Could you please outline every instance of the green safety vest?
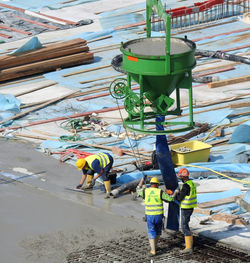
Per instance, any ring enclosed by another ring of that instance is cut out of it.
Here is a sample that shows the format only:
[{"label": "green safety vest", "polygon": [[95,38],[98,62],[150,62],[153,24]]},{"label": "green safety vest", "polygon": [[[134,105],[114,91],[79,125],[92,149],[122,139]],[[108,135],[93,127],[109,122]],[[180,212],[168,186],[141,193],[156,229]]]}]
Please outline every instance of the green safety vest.
[{"label": "green safety vest", "polygon": [[164,213],[163,206],[163,202],[161,199],[161,189],[157,188],[153,188],[151,187],[145,189],[145,214],[148,215],[160,215]]},{"label": "green safety vest", "polygon": [[101,153],[97,154],[91,155],[85,158],[86,161],[88,165],[91,170],[94,170],[91,165],[94,160],[98,159],[100,163],[101,168],[105,168],[110,162],[110,160],[108,155],[103,153]]},{"label": "green safety vest", "polygon": [[189,181],[184,182],[190,186],[190,194],[184,198],[181,202],[180,207],[186,209],[188,209],[193,208],[197,206],[197,196],[196,187],[195,183],[191,180],[187,180]]}]

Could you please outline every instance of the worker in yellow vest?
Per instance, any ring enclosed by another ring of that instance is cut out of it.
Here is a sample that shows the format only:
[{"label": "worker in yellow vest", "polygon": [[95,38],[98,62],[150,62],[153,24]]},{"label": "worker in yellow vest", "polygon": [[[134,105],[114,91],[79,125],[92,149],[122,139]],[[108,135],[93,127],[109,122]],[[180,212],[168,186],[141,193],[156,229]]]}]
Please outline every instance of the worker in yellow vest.
[{"label": "worker in yellow vest", "polygon": [[[79,170],[82,170],[82,176],[80,182],[80,184],[75,188],[80,189],[92,189],[95,184],[96,179],[100,177],[101,176],[103,180],[106,191],[106,195],[105,199],[110,197],[111,187],[111,183],[108,174],[112,167],[113,163],[113,158],[110,154],[106,153],[100,153],[98,154],[94,154],[86,157],[86,158],[77,160],[76,165]],[[84,188],[83,185],[86,179],[86,185]],[[95,173],[97,173],[98,174],[94,177]]]},{"label": "worker in yellow vest", "polygon": [[141,188],[142,184],[140,186],[141,181],[137,190],[137,195],[143,197],[145,204],[145,212],[147,224],[149,242],[151,249],[150,253],[152,257],[156,255],[156,249],[157,243],[161,234],[163,226],[163,217],[164,215],[163,202],[169,202],[174,201],[174,197],[168,195],[162,190],[158,188],[159,184],[159,181],[157,177],[153,177],[150,181],[150,188]]},{"label": "worker in yellow vest", "polygon": [[193,250],[193,237],[190,230],[189,226],[190,218],[192,214],[194,209],[197,205],[197,199],[196,186],[194,182],[189,178],[189,171],[185,168],[181,168],[178,173],[178,177],[180,178],[183,183],[183,185],[180,191],[178,190],[175,191],[176,200],[180,202],[181,214],[181,222],[182,230],[184,234],[185,238],[185,249],[180,252],[182,253],[191,253]]}]

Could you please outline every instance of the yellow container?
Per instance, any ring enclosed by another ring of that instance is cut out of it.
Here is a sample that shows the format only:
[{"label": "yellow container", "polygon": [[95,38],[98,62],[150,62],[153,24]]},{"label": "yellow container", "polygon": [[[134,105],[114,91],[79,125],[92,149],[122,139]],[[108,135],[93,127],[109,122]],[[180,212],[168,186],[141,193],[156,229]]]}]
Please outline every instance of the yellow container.
[{"label": "yellow container", "polygon": [[[211,145],[208,144],[200,141],[194,140],[182,143],[170,145],[171,151],[171,156],[172,160],[175,165],[181,165],[190,163],[201,162],[207,162],[209,157]],[[189,151],[185,151],[185,149],[189,149]]]}]

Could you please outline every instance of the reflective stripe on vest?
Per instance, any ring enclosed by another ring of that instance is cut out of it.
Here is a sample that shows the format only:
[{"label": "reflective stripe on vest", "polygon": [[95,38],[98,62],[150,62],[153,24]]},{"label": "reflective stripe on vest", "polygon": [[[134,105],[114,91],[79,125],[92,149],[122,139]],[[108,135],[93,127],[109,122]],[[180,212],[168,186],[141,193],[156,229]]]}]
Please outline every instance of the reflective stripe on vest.
[{"label": "reflective stripe on vest", "polygon": [[97,154],[91,155],[85,158],[86,162],[87,162],[90,169],[93,170],[94,170],[91,165],[94,160],[98,159],[100,163],[100,167],[103,168],[105,168],[110,162],[109,156],[108,155],[103,153],[101,153]]},{"label": "reflective stripe on vest", "polygon": [[161,199],[161,189],[157,188],[153,188],[151,187],[145,189],[145,214],[148,215],[159,215],[163,214],[163,203]]},{"label": "reflective stripe on vest", "polygon": [[196,187],[195,183],[191,180],[187,180],[189,181],[184,182],[189,185],[190,189],[190,194],[184,198],[181,202],[180,207],[183,208],[188,209],[193,208],[197,206],[197,198]]}]

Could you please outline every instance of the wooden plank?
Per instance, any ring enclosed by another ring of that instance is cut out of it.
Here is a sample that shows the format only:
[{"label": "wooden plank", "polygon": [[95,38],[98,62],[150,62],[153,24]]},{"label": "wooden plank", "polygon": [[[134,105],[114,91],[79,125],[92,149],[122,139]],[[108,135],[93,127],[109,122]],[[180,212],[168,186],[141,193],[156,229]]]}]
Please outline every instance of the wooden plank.
[{"label": "wooden plank", "polygon": [[98,78],[90,80],[82,81],[78,82],[81,84],[84,84],[97,81],[106,79],[115,78],[120,76],[124,76],[126,74],[122,73],[124,74],[120,74],[106,77]]},{"label": "wooden plank", "polygon": [[223,72],[228,71],[235,69],[235,67],[224,67],[226,68],[216,69],[215,70],[206,72],[193,75],[193,77],[200,76],[198,77],[203,76],[214,74]]},{"label": "wooden plank", "polygon": [[15,97],[17,97],[27,94],[31,93],[35,91],[50,87],[54,86],[56,83],[52,83],[54,84],[49,84],[38,87],[33,88],[33,89],[21,92],[15,94]]},{"label": "wooden plank", "polygon": [[12,36],[1,33],[0,32],[0,37],[6,38],[7,39],[12,38]]},{"label": "wooden plank", "polygon": [[13,6],[1,3],[0,2],[0,6],[5,8],[15,10],[16,11],[23,12],[26,10],[24,9]]},{"label": "wooden plank", "polygon": [[200,68],[198,65],[193,71],[192,69],[192,73],[194,73],[206,71],[217,69],[221,69],[226,67],[227,66],[233,66],[241,64],[240,62],[230,62],[232,63],[228,63],[225,65],[226,64],[220,65],[214,65],[203,68]]},{"label": "wooden plank", "polygon": [[3,69],[0,73],[0,81],[4,81],[21,77],[28,76],[40,73],[43,73],[55,70],[59,68],[63,68],[80,65],[92,62],[93,60],[93,53],[87,53],[83,52],[85,53],[79,53],[62,57],[46,60],[28,64],[20,66],[7,69]]},{"label": "wooden plank", "polygon": [[234,203],[237,197],[239,197],[243,195],[239,195],[237,196],[230,197],[224,198],[223,198],[216,200],[207,202],[199,203],[197,204],[198,208],[208,208],[217,206],[230,203]]},{"label": "wooden plank", "polygon": [[90,40],[87,41],[88,44],[94,42],[109,38],[112,38],[112,35],[107,35],[105,36],[104,36]]},{"label": "wooden plank", "polygon": [[208,209],[204,209],[196,207],[194,209],[194,213],[203,214],[207,215],[211,215],[212,214],[212,210]]},{"label": "wooden plank", "polygon": [[105,68],[111,67],[111,65],[103,65],[105,66],[101,66],[88,69],[78,71],[70,73],[68,73],[61,76],[66,77],[67,77],[75,75],[84,73],[89,72],[96,70],[97,70]]},{"label": "wooden plank", "polygon": [[231,31],[226,32],[213,35],[209,35],[205,37],[194,39],[191,41],[197,42],[205,39],[209,39],[219,36],[227,35],[231,34],[238,33],[246,31],[249,31],[250,29],[250,27],[241,29],[237,30]]},{"label": "wooden plank", "polygon": [[[37,53],[43,54],[44,50],[46,50],[46,52],[53,52],[58,49],[66,49],[72,47],[81,45],[85,45],[87,44],[86,40],[80,39],[82,38],[78,38],[76,39],[70,40],[48,45],[43,47],[39,49],[33,50],[17,55],[15,56],[21,56],[27,54],[39,54]],[[1,60],[9,59],[12,56],[7,55],[5,56],[1,56],[0,59]],[[8,51],[14,50],[17,48],[11,48],[13,49],[8,49]]]},{"label": "wooden plank", "polygon": [[249,107],[250,106],[250,102],[242,102],[240,103],[235,103],[230,105],[231,110],[232,109],[234,108]]},{"label": "wooden plank", "polygon": [[238,117],[239,116],[250,115],[250,111],[245,111],[247,112],[243,112],[231,114],[228,115],[227,118]]},{"label": "wooden plank", "polygon": [[8,81],[10,82],[0,84],[0,87],[10,86],[10,85],[26,82],[28,82],[32,80],[40,79],[44,79],[44,76],[34,76],[36,77],[31,77],[27,79],[25,79],[27,78],[13,81]]},{"label": "wooden plank", "polygon": [[22,30],[7,26],[3,25],[0,24],[0,28],[10,30],[10,31],[20,33],[26,35],[32,35],[32,33],[27,31]]},{"label": "wooden plank", "polygon": [[27,64],[40,61],[47,59],[50,59],[58,57],[88,51],[89,49],[87,45],[86,47],[86,41],[81,39],[77,39],[72,41],[72,40],[59,43],[50,45],[39,49],[16,55],[5,55],[0,57],[0,68],[3,69]]},{"label": "wooden plank", "polygon": [[27,54],[20,56],[14,56],[11,58],[4,60],[0,61],[0,67],[1,69],[5,69],[25,65],[32,63],[46,60],[51,59],[62,57],[69,55],[85,52],[86,52],[90,49],[86,46],[81,46],[83,47],[77,47],[73,48],[73,47],[66,50],[60,49],[62,50],[56,50],[52,52],[48,52],[48,54],[45,49],[43,54]]},{"label": "wooden plank", "polygon": [[246,76],[237,77],[225,80],[218,81],[210,83],[208,83],[208,87],[211,88],[215,88],[228,85],[235,84],[242,82],[250,81],[250,75],[244,75]]}]

